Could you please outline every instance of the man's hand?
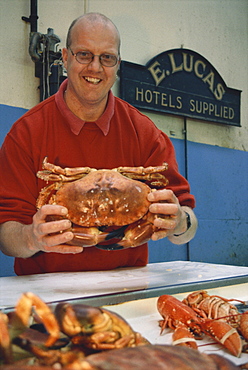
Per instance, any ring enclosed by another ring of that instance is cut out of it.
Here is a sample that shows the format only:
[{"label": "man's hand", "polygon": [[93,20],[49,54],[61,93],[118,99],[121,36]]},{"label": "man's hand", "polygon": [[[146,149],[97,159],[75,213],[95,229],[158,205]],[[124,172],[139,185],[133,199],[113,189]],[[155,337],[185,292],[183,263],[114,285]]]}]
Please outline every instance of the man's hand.
[{"label": "man's hand", "polygon": [[[153,234],[151,239],[155,241],[165,237],[168,237],[172,242],[176,244],[180,244],[185,243],[192,239],[195,234],[197,226],[197,220],[191,208],[180,205],[178,199],[175,195],[172,190],[163,189],[161,190],[154,191],[148,194],[148,200],[152,203],[149,208],[150,212],[158,215],[158,217],[154,219],[154,226],[155,226],[161,229]],[[191,226],[188,231],[187,216],[186,212],[188,213],[191,219]]]},{"label": "man's hand", "polygon": [[68,212],[66,208],[58,205],[44,205],[37,211],[33,217],[33,223],[29,225],[25,225],[19,222],[11,221],[6,222],[0,225],[0,246],[3,253],[10,256],[24,258],[30,257],[40,251],[47,252],[64,253],[81,253],[84,249],[78,246],[74,246],[63,244],[73,239],[73,233],[68,230],[71,226],[71,222],[66,219],[55,221],[46,222],[46,217],[49,215],[56,215],[65,217]]},{"label": "man's hand", "polygon": [[39,209],[33,217],[33,222],[30,226],[28,243],[30,250],[39,251],[49,252],[64,253],[79,253],[83,251],[82,247],[70,246],[63,244],[73,239],[73,234],[71,231],[67,231],[71,226],[70,220],[65,219],[54,221],[46,222],[46,217],[49,215],[56,215],[65,217],[68,212],[67,208],[57,205],[44,205]]}]

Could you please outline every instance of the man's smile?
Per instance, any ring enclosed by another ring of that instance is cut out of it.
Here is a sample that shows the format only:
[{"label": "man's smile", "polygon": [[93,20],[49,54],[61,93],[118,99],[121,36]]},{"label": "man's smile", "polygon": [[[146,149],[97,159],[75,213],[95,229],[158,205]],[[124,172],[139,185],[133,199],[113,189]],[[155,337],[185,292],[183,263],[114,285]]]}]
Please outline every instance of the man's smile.
[{"label": "man's smile", "polygon": [[102,79],[91,77],[85,76],[84,79],[88,82],[94,84],[98,84],[101,80]]}]

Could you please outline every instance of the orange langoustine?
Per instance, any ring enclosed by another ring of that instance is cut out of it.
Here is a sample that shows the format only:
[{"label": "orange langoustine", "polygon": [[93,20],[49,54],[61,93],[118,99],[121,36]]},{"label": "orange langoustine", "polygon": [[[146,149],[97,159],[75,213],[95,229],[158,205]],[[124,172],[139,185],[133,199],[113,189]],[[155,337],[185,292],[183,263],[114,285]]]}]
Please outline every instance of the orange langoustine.
[{"label": "orange langoustine", "polygon": [[159,323],[161,327],[161,334],[165,328],[168,327],[174,330],[173,337],[173,344],[176,345],[186,346],[197,349],[195,338],[201,338],[202,332],[226,348],[232,355],[239,357],[241,355],[242,347],[242,341],[240,336],[235,327],[230,324],[230,322],[238,323],[233,317],[242,317],[242,320],[237,320],[241,323],[238,327],[238,329],[246,327],[247,329],[247,313],[240,313],[236,310],[234,315],[224,315],[224,322],[222,316],[211,318],[205,316],[207,315],[201,315],[201,313],[198,309],[194,309],[185,303],[185,300],[181,301],[169,295],[163,295],[158,298],[157,304],[157,308],[163,319]]}]

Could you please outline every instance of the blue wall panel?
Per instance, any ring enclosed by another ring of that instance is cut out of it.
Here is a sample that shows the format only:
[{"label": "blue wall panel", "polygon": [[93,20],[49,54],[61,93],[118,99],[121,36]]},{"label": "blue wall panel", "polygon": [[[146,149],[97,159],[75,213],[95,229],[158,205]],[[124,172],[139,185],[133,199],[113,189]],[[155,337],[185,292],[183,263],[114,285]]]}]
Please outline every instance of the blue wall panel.
[{"label": "blue wall panel", "polygon": [[194,143],[190,142],[188,151],[189,171],[189,178],[192,190],[198,200],[197,205],[197,212],[205,219],[231,219],[235,220],[248,218],[247,211],[247,193],[248,177],[247,173],[248,167],[248,153],[246,152],[202,144]]},{"label": "blue wall panel", "polygon": [[15,107],[8,106],[6,105],[0,104],[0,145],[1,145],[7,133],[11,127],[13,123],[27,111],[26,109]]},{"label": "blue wall panel", "polygon": [[[199,227],[195,238],[187,245],[176,246],[171,243],[166,239],[155,242],[149,242],[149,263],[178,260],[187,260],[214,263],[218,263],[248,266],[248,238],[247,234],[248,226],[247,200],[248,178],[247,172],[248,164],[248,156],[246,152],[191,142],[187,142],[188,156],[187,160],[189,181],[191,185],[191,192],[196,196],[196,207],[195,211],[199,221]],[[0,144],[11,126],[26,110],[24,109],[0,105]],[[185,174],[185,149],[183,140],[172,139],[176,152],[180,173]],[[13,258],[0,254],[0,276],[9,276],[14,275],[13,268]]]},{"label": "blue wall panel", "polygon": [[188,255],[187,246],[186,244],[182,245],[175,245],[171,243],[168,239],[162,239],[155,242],[153,241],[149,241],[149,262],[152,263],[160,262],[173,261],[187,261],[188,259]]},{"label": "blue wall panel", "polygon": [[247,236],[248,224],[247,220],[242,221],[240,220],[209,220],[200,218],[199,223],[199,227],[196,238],[190,242],[190,260],[195,261],[235,265],[248,266],[248,257]]},{"label": "blue wall panel", "polygon": [[[247,172],[248,166],[248,153],[246,152],[191,142],[188,142],[188,176],[191,187],[191,192],[196,196],[196,207],[195,212],[199,221],[199,225],[197,233],[194,239],[190,242],[188,246],[177,246],[172,244],[167,240],[162,240],[155,242],[149,242],[150,262],[155,262],[171,260],[187,260],[214,263],[248,266],[248,214],[247,210],[248,200],[248,176]],[[172,140],[177,152],[177,157],[181,173],[183,173],[184,163],[184,143],[180,140]]]},{"label": "blue wall panel", "polygon": [[[26,109],[14,107],[9,106],[0,104],[0,145],[1,145],[7,133],[11,127],[14,122],[22,115],[27,111]],[[0,276],[11,276],[15,275],[13,268],[14,258],[6,256],[0,252]]]},{"label": "blue wall panel", "polygon": [[197,202],[196,213],[199,220],[199,228],[195,238],[190,243],[190,260],[248,266],[248,214],[247,210],[248,200],[248,152],[194,143],[189,143],[189,179],[192,188],[192,192],[196,197]]},{"label": "blue wall panel", "polygon": [[0,277],[3,276],[13,276],[17,275],[15,274],[13,266],[14,262],[14,258],[5,255],[0,252]]}]

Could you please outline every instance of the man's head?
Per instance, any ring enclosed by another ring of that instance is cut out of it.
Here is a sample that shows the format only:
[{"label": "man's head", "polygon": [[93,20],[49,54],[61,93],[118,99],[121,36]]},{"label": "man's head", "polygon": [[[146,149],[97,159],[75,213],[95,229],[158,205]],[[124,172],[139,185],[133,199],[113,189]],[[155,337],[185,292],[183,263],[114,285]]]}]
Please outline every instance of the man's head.
[{"label": "man's head", "polygon": [[108,93],[116,79],[116,75],[120,62],[119,50],[120,52],[120,37],[117,29],[113,22],[103,15],[98,13],[90,13],[81,16],[72,22],[68,32],[66,44],[67,47],[63,49],[63,57],[64,63],[68,76],[67,99],[74,104],[75,108],[80,109],[80,105],[87,107],[101,110],[105,109]]},{"label": "man's head", "polygon": [[88,13],[86,14],[81,16],[75,19],[71,24],[68,30],[66,41],[66,46],[67,50],[70,46],[71,44],[71,32],[75,24],[79,21],[84,20],[88,20],[89,22],[93,22],[101,20],[103,23],[110,24],[115,28],[117,36],[118,42],[118,55],[120,55],[120,37],[119,32],[117,28],[113,22],[108,18],[104,15],[100,13]]}]

